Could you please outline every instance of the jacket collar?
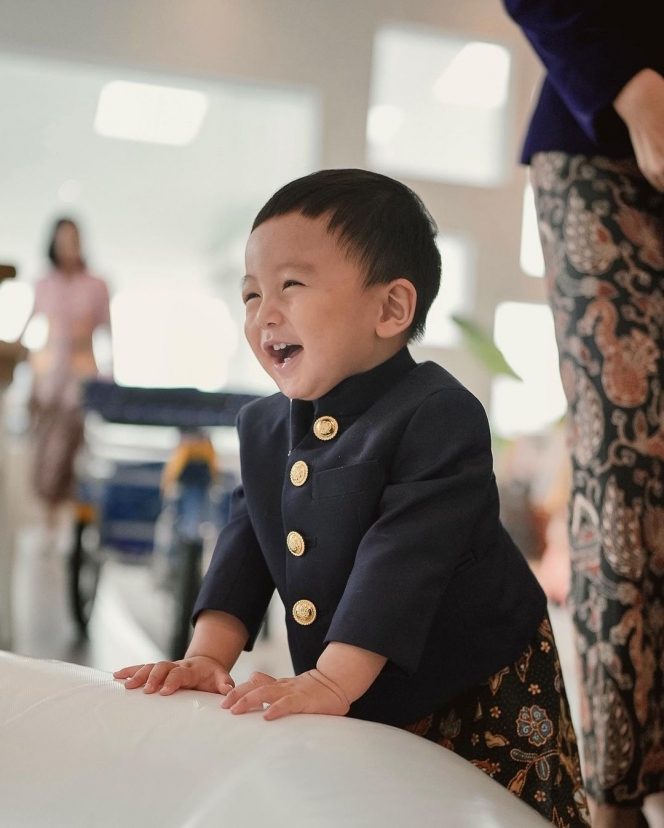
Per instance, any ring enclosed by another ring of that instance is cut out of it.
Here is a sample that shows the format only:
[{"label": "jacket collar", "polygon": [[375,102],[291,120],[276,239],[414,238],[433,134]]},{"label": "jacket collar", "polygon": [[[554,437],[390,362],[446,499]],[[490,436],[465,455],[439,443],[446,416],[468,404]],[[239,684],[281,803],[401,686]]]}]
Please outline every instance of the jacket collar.
[{"label": "jacket collar", "polygon": [[314,402],[314,417],[329,416],[337,418],[360,416],[417,365],[406,346],[389,359],[366,372],[348,377],[319,399]]},{"label": "jacket collar", "polygon": [[417,365],[406,346],[389,359],[366,372],[348,377],[319,399],[312,402],[295,399],[290,402],[290,449],[297,445],[310,429],[314,419],[323,416],[333,417],[339,420],[359,417]]}]

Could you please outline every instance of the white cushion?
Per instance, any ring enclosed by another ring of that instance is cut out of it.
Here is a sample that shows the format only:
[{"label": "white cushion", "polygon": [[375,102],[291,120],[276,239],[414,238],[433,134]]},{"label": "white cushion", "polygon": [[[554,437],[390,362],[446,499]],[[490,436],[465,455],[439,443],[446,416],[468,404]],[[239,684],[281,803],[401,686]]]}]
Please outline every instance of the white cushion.
[{"label": "white cushion", "polygon": [[490,778],[444,748],[395,728],[338,717],[295,716],[267,723],[258,712],[237,716],[219,708],[221,696],[184,690],[169,698],[127,690],[107,673],[65,663],[28,659],[0,652],[0,825],[4,828],[221,828],[310,826],[314,828],[406,828],[410,826],[464,828],[537,828],[543,824],[540,817]]}]

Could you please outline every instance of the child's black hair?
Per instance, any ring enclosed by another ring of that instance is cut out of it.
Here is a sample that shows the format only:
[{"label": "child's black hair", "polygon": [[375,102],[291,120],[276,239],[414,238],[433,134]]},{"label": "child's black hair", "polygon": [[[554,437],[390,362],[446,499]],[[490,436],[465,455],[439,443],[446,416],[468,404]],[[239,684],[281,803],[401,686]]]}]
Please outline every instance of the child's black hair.
[{"label": "child's black hair", "polygon": [[410,331],[410,339],[419,339],[424,332],[427,314],[439,290],[441,270],[440,252],[436,243],[437,226],[420,198],[402,183],[383,175],[359,169],[331,169],[313,173],[287,184],[275,193],[258,213],[252,227],[252,231],[271,218],[297,212],[310,219],[328,215],[328,230],[337,235],[341,244],[365,271],[367,286],[405,278],[413,284],[417,293],[416,309]]}]

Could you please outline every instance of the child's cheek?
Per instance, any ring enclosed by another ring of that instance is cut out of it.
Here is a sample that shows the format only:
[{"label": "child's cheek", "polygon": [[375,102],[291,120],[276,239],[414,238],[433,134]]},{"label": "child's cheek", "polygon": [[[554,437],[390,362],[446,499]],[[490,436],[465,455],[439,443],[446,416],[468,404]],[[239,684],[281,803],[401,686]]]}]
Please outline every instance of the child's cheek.
[{"label": "child's cheek", "polygon": [[258,356],[258,351],[257,349],[260,345],[260,336],[254,321],[248,310],[247,315],[245,319],[244,330],[245,337],[254,353]]}]

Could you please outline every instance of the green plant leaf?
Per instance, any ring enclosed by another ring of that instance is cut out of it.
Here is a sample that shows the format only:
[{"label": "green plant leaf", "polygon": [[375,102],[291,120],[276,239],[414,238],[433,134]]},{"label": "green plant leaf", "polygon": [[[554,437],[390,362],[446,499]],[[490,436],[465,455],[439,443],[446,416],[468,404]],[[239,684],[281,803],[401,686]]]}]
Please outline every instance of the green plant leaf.
[{"label": "green plant leaf", "polygon": [[468,349],[489,372],[492,376],[505,375],[521,381],[521,377],[511,367],[500,350],[496,345],[491,336],[472,320],[453,314],[452,319],[462,332],[464,343]]}]

